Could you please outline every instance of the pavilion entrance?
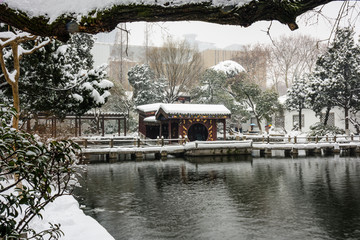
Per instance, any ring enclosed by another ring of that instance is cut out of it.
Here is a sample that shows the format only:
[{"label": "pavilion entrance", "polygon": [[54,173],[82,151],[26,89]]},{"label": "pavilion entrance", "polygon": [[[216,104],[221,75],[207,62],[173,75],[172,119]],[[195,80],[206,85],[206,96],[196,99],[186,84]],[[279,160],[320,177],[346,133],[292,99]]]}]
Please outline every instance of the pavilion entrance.
[{"label": "pavilion entrance", "polygon": [[208,138],[208,130],[204,125],[200,123],[192,124],[188,131],[188,137],[190,141],[197,141],[195,140],[202,141],[206,141]]}]

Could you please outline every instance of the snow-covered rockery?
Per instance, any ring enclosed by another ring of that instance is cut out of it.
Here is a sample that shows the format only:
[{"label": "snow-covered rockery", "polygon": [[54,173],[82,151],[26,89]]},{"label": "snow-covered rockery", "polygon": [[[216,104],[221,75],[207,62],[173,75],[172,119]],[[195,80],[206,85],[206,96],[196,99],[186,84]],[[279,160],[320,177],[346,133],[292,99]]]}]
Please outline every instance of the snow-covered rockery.
[{"label": "snow-covered rockery", "polygon": [[50,21],[54,21],[55,19],[63,14],[75,14],[79,16],[85,15],[91,11],[96,10],[103,10],[111,7],[115,5],[126,5],[137,4],[167,6],[179,6],[191,3],[207,3],[211,2],[213,6],[240,6],[251,1],[249,0],[215,0],[211,1],[205,0],[177,0],[173,1],[163,0],[144,0],[140,1],[136,0],[78,0],[64,0],[60,1],[56,0],[24,0],[20,1],[8,0],[0,0],[0,4],[5,3],[11,8],[20,10],[26,12],[29,16],[33,17],[40,16],[48,16],[50,19]]},{"label": "snow-covered rockery", "polygon": [[245,69],[238,63],[234,61],[230,60],[226,60],[219,63],[211,68],[212,69],[216,71],[220,71],[224,72],[227,76],[234,76],[242,72],[245,72]]}]

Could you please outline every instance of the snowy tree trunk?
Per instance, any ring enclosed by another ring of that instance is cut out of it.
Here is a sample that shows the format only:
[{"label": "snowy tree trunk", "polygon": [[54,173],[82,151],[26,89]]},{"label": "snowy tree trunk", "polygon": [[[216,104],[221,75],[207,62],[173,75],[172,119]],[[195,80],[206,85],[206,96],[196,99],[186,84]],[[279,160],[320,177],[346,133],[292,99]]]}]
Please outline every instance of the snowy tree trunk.
[{"label": "snowy tree trunk", "polygon": [[16,115],[13,117],[12,126],[14,128],[17,130],[19,129],[19,125],[20,111],[20,106],[19,91],[18,84],[14,84],[13,86],[12,84],[13,103],[14,107],[16,110]]},{"label": "snowy tree trunk", "polygon": [[344,108],[345,116],[345,130],[347,134],[349,131],[349,108],[347,107]]},{"label": "snowy tree trunk", "polygon": [[262,133],[261,120],[258,116],[258,115],[255,116],[256,118],[260,133]]},{"label": "snowy tree trunk", "polygon": [[302,106],[299,107],[299,113],[298,111],[299,115],[299,129],[301,132],[302,126]]},{"label": "snowy tree trunk", "polygon": [[[12,127],[18,130],[19,128],[20,105],[19,92],[20,65],[20,61],[23,55],[27,55],[31,54],[37,50],[41,48],[50,42],[49,39],[33,47],[32,49],[28,50],[23,49],[20,45],[21,43],[36,39],[37,37],[33,35],[26,33],[19,32],[15,33],[9,32],[4,32],[0,36],[0,63],[3,74],[6,81],[11,87],[13,96],[14,106],[17,112],[15,117],[13,118]],[[13,59],[13,72],[11,72],[7,69],[3,52],[4,47],[11,47]]]},{"label": "snowy tree trunk", "polygon": [[329,118],[331,107],[327,107],[324,118],[324,123],[323,121],[324,126],[326,126]]}]

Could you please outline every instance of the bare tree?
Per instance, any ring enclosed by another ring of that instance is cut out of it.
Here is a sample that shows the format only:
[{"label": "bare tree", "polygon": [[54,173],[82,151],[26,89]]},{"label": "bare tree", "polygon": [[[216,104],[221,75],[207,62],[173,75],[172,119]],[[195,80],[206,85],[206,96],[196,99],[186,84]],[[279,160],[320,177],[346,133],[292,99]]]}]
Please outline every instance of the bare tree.
[{"label": "bare tree", "polygon": [[274,40],[272,46],[270,47],[269,70],[269,75],[272,82],[275,87],[279,92],[280,96],[283,92],[279,89],[279,85],[282,83],[285,85],[286,89],[290,87],[293,81],[296,77],[300,77],[303,73],[307,73],[312,71],[315,65],[316,60],[322,49],[319,46],[319,42],[315,39],[305,35],[301,35],[297,36],[282,36],[278,39]]},{"label": "bare tree", "polygon": [[200,53],[195,49],[190,46],[190,44],[185,41],[175,41],[169,37],[161,48],[153,48],[150,52],[148,57],[149,65],[155,72],[156,78],[164,80],[166,85],[166,101],[170,103],[176,101],[176,100],[180,93],[187,91],[193,84],[197,82],[202,69],[202,65]]},{"label": "bare tree", "polygon": [[266,87],[267,71],[267,64],[270,52],[269,53],[269,48],[263,46],[259,44],[255,45],[249,45],[245,46],[242,52],[237,54],[232,60],[233,60],[241,64],[245,69],[248,75],[249,81],[250,81],[258,85],[263,89],[267,88]]}]

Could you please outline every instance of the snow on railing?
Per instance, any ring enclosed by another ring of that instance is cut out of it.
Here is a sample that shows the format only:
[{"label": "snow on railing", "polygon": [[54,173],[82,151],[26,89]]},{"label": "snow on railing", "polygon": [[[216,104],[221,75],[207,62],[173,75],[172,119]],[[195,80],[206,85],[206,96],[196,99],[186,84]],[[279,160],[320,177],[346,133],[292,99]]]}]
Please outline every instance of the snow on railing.
[{"label": "snow on railing", "polygon": [[[290,143],[294,144],[327,143],[339,143],[360,142],[360,135],[341,135],[309,136],[283,136],[259,135],[255,136],[243,135],[242,137],[238,137],[234,140],[202,141],[195,141],[190,143],[200,145],[198,144],[210,146],[216,147],[214,146],[219,145],[229,145],[235,144],[252,142],[257,143],[274,143],[283,144]],[[178,144],[179,145],[184,145],[189,142],[190,142],[186,135],[185,138],[180,137],[171,139],[166,139],[163,137],[155,139],[143,139],[139,137],[130,138],[124,139],[117,139],[113,138],[107,139],[87,139],[87,138],[75,140],[78,144],[81,144],[84,148],[88,148],[90,146],[99,148],[106,147],[110,147],[110,148],[123,146],[140,147],[162,146]]]}]

